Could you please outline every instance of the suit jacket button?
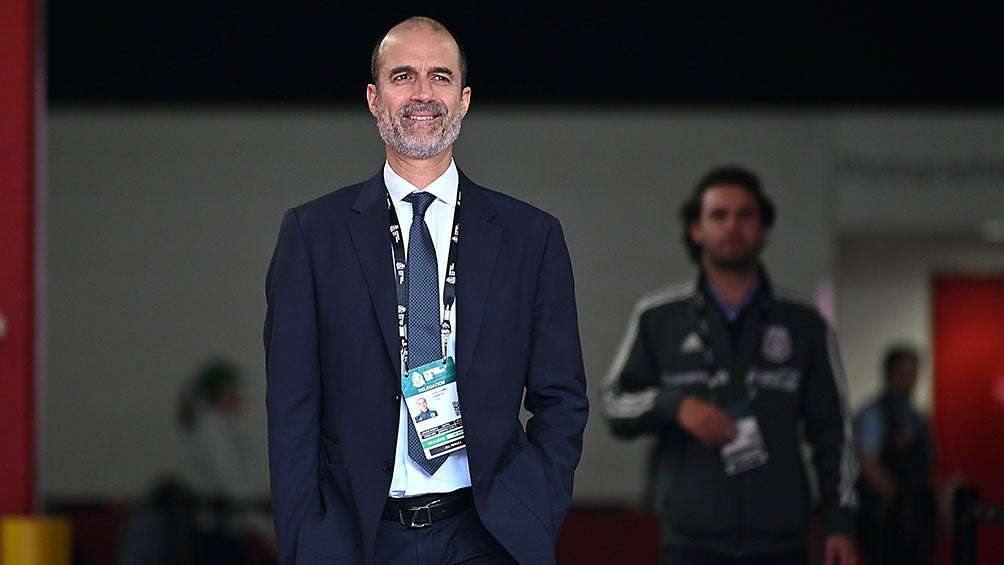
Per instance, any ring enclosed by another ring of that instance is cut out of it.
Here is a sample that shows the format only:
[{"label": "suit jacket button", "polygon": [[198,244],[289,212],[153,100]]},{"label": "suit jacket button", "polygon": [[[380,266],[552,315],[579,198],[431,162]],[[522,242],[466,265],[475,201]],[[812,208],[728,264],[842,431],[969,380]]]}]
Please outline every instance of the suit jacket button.
[{"label": "suit jacket button", "polygon": [[399,394],[395,394],[393,398],[394,398],[394,402],[398,403],[399,401],[400,403],[401,398]]},{"label": "suit jacket button", "polygon": [[384,461],[382,465],[382,470],[385,472],[390,473],[393,469],[393,464],[389,461]]}]

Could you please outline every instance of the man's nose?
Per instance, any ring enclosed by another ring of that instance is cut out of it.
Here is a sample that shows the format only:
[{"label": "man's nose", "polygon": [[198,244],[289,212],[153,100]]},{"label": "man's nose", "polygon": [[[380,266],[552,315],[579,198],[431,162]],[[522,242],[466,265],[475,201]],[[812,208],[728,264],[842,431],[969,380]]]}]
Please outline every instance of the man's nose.
[{"label": "man's nose", "polygon": [[419,101],[426,102],[432,99],[433,96],[432,91],[432,81],[426,77],[424,78],[420,78],[415,81],[415,87],[411,99]]}]

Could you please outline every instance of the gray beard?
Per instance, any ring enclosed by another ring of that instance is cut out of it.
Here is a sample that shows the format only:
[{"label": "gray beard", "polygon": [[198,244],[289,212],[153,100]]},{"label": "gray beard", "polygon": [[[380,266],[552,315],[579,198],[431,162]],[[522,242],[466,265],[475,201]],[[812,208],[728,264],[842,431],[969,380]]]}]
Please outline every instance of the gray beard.
[{"label": "gray beard", "polygon": [[[451,115],[445,105],[438,103],[421,104],[417,103],[411,103],[401,108],[394,117],[388,112],[381,112],[377,119],[378,130],[384,142],[397,152],[409,158],[416,159],[428,159],[445,151],[451,147],[458,137],[460,132],[462,119],[459,114]],[[441,129],[437,132],[430,132],[429,136],[412,135],[402,124],[408,112],[429,109],[436,109],[444,118]]]}]

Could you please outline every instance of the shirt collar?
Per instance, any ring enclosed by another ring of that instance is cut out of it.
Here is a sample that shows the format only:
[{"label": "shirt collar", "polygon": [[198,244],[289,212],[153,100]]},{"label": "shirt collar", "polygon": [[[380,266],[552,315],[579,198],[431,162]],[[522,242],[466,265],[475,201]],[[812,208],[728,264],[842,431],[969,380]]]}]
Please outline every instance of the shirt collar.
[{"label": "shirt collar", "polygon": [[[436,196],[438,200],[442,201],[451,206],[455,206],[458,192],[459,175],[453,159],[445,172],[422,190]],[[392,200],[396,207],[410,193],[420,190],[396,173],[386,161],[383,171],[384,181]]]},{"label": "shirt collar", "polygon": [[747,293],[739,307],[734,309],[728,306],[714,287],[705,278],[703,282],[708,293],[715,302],[729,322],[735,321],[752,301],[764,284],[764,275],[761,273],[754,284]]}]

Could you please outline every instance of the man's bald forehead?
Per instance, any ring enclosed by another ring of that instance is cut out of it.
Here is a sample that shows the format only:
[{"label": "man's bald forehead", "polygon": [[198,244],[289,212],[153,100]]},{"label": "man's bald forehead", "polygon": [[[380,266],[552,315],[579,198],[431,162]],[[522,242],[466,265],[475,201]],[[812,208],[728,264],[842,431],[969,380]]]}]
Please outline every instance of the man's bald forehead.
[{"label": "man's bald forehead", "polygon": [[461,86],[466,86],[467,70],[467,61],[463,48],[446,27],[434,19],[422,16],[414,16],[400,22],[392,27],[387,32],[374,47],[371,56],[370,67],[373,84],[379,86],[378,68],[385,46],[396,39],[394,35],[403,32],[429,31],[443,35],[448,38],[458,53],[459,58]]},{"label": "man's bald forehead", "polygon": [[451,43],[460,48],[453,36],[445,26],[438,22],[430,18],[420,17],[413,17],[398,24],[393,27],[386,33],[377,46],[378,51],[382,51],[384,45],[390,41],[394,40],[399,33],[406,32],[429,31],[435,33],[441,34],[450,39]]},{"label": "man's bald forehead", "polygon": [[388,35],[398,29],[416,30],[427,29],[436,32],[449,33],[446,27],[437,21],[428,17],[416,16],[407,19],[397,24],[388,31]]}]

